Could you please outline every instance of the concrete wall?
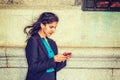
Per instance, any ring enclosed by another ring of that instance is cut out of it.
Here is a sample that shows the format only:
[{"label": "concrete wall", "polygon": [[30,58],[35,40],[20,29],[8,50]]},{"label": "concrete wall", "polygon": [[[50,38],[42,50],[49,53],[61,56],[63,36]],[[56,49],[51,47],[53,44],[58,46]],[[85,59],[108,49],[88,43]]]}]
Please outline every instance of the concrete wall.
[{"label": "concrete wall", "polygon": [[[56,32],[56,33],[51,37],[55,39],[59,46],[63,46],[80,47],[119,47],[120,45],[120,37],[117,36],[120,36],[119,22],[120,18],[117,16],[119,16],[119,12],[85,12],[81,11],[80,7],[47,7],[43,8],[39,7],[28,7],[30,8],[18,9],[0,9],[0,23],[1,21],[0,27],[1,25],[0,34],[1,38],[0,39],[0,45],[7,46],[24,46],[25,36],[23,32],[24,27],[31,24],[32,22],[32,21],[36,20],[39,15],[43,12],[46,11],[50,11],[55,13],[59,16],[60,20],[59,24],[58,24]],[[15,37],[17,39],[14,39]],[[14,38],[13,37],[14,35]],[[17,40],[18,39],[20,40]]]},{"label": "concrete wall", "polygon": [[[2,6],[0,8],[0,77],[1,75],[0,80],[24,80],[26,75],[27,67],[27,65],[24,51],[26,36],[23,32],[24,27],[33,23],[42,12],[49,11],[56,13],[59,17],[60,21],[57,27],[56,32],[50,37],[52,38],[57,42],[59,50],[59,53],[61,53],[69,51],[73,53],[72,57],[71,58],[67,63],[67,67],[60,71],[57,76],[58,80],[119,80],[120,78],[120,46],[120,30],[119,25],[120,17],[119,12],[83,12],[80,7],[81,6],[70,6],[72,5],[69,5],[75,3],[71,0],[70,0],[64,4],[63,4],[63,0],[60,2],[61,1],[56,1],[56,4],[54,5],[53,6],[54,2],[49,3],[45,2],[47,0],[43,0],[44,3],[39,6],[31,5],[29,7],[24,5],[25,6],[16,6],[12,5],[8,7],[5,7],[8,5]],[[60,4],[61,2],[63,5]],[[31,1],[33,0],[28,0]]]}]

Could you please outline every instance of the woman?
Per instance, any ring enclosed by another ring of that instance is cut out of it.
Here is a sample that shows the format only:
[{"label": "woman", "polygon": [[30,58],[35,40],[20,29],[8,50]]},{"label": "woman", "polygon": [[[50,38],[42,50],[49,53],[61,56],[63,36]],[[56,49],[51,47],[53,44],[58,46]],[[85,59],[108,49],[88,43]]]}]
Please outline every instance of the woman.
[{"label": "woman", "polygon": [[[61,69],[66,66],[66,61],[70,56],[71,55],[65,56],[62,54],[58,54],[58,49],[56,44],[53,40],[48,37],[53,34],[56,28],[57,24],[59,20],[57,16],[53,13],[49,12],[45,12],[43,13],[42,13],[36,22],[31,26],[29,26],[25,27],[24,32],[30,37],[27,40],[27,44],[25,49],[26,53],[26,56],[28,64],[28,70],[26,78],[26,80],[56,80],[56,72],[60,70]],[[29,30],[29,31],[27,30],[28,28]]]}]

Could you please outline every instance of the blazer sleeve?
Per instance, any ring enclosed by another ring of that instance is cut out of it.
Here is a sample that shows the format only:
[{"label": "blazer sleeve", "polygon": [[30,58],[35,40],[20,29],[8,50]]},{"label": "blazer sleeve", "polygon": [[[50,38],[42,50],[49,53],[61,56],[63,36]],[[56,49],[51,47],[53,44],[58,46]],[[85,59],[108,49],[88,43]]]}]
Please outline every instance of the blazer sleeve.
[{"label": "blazer sleeve", "polygon": [[57,62],[56,65],[56,72],[60,70],[66,66],[66,61],[62,62]]},{"label": "blazer sleeve", "polygon": [[41,72],[39,71],[44,71],[49,68],[51,67],[55,67],[56,65],[53,58],[49,59],[50,58],[45,59],[44,61],[38,60],[39,59],[37,58],[41,56],[38,56],[38,46],[37,40],[33,38],[30,38],[27,43],[25,50],[26,52],[26,56],[28,64],[28,70],[34,73]]}]

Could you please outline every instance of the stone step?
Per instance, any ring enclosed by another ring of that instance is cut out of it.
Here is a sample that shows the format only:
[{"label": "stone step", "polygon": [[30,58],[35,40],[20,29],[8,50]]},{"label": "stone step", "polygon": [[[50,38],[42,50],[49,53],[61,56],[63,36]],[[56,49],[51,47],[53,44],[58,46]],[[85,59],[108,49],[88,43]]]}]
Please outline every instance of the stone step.
[{"label": "stone step", "polygon": [[[120,51],[120,48],[60,48],[59,46],[59,53],[61,53],[61,54],[65,52],[70,52],[68,51],[72,52],[72,56],[68,62],[67,68],[75,68],[92,69],[112,69],[110,68],[119,69],[120,67],[120,53],[119,55]],[[0,67],[13,68],[26,68],[27,66],[26,58],[25,55],[24,48],[4,48],[7,50],[2,49],[0,50],[1,54],[0,59],[0,65],[1,63]]]},{"label": "stone step", "polygon": [[[57,80],[119,80],[120,78],[120,69],[115,70],[117,69],[63,69],[57,73]],[[26,75],[27,71],[27,69],[25,68],[0,68],[0,73],[1,77],[0,79],[9,80],[25,80]]]}]

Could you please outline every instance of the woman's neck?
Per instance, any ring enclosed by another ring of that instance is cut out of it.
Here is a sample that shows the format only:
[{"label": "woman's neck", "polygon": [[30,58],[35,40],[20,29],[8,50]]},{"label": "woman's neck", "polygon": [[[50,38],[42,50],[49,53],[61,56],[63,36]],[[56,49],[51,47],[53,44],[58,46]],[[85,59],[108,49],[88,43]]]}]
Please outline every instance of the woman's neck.
[{"label": "woman's neck", "polygon": [[41,30],[39,30],[38,33],[41,37],[46,38],[46,37],[45,33]]}]

